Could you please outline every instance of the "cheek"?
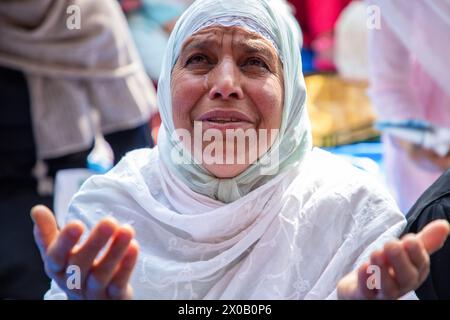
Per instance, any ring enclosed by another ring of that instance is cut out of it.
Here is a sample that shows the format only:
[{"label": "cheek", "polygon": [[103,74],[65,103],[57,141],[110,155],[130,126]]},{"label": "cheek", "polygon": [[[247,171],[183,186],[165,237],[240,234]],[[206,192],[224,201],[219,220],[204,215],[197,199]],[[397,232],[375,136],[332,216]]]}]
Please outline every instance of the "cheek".
[{"label": "cheek", "polygon": [[283,89],[280,84],[276,81],[267,81],[264,85],[260,85],[254,88],[253,101],[256,106],[261,117],[261,121],[260,126],[264,128],[271,129],[279,129],[281,124],[282,113],[283,105]]},{"label": "cheek", "polygon": [[172,94],[173,118],[175,128],[185,128],[190,130],[192,127],[191,118],[191,114],[195,107],[196,103],[201,97],[203,93],[203,82],[199,79],[193,78],[192,76],[180,74],[174,74],[172,78],[172,83],[171,90]]}]

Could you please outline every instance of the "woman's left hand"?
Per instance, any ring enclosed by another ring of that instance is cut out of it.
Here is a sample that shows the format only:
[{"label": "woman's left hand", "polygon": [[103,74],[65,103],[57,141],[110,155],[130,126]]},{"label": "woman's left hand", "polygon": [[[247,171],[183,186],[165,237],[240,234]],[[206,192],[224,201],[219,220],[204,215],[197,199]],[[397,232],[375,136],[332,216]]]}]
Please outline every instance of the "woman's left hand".
[{"label": "woman's left hand", "polygon": [[430,255],[442,247],[450,231],[450,224],[445,220],[437,220],[430,223],[418,234],[409,234],[405,236],[400,240],[393,241],[386,243],[383,249],[375,251],[371,255],[370,260],[340,280],[337,287],[338,299],[397,299],[409,292],[418,288],[428,276],[430,263]]}]

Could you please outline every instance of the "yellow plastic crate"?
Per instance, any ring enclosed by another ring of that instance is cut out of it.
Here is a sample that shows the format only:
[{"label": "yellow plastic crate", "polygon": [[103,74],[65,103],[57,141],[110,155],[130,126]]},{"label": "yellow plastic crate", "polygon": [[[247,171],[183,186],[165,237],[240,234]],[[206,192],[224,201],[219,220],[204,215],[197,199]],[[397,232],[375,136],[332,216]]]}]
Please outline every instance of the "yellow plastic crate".
[{"label": "yellow plastic crate", "polygon": [[321,147],[325,147],[341,145],[373,139],[379,137],[379,132],[373,128],[376,117],[369,98],[366,92],[368,84],[364,82],[346,81],[340,78],[336,75],[310,75],[305,78],[308,94],[307,106],[312,125],[312,132],[314,145]]}]

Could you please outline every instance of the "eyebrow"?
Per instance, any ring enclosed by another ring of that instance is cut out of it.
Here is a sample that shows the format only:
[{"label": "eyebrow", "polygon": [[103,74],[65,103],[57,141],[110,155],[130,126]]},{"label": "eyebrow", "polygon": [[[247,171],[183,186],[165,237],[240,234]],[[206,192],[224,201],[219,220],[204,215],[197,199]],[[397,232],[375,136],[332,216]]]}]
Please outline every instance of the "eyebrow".
[{"label": "eyebrow", "polygon": [[218,41],[214,40],[200,40],[192,39],[192,40],[185,44],[182,48],[181,52],[193,50],[204,50],[218,45]]},{"label": "eyebrow", "polygon": [[[248,41],[240,41],[236,44],[241,47],[243,51],[247,54],[262,54],[262,55],[272,59],[272,60],[276,58],[274,53],[275,49],[270,50],[269,46],[258,39],[251,39]],[[193,38],[183,45],[181,52],[195,50],[209,50],[219,46],[219,42],[215,39],[210,39],[200,40]]]},{"label": "eyebrow", "polygon": [[276,58],[277,55],[275,49],[271,50],[268,45],[265,44],[260,41],[250,41],[250,43],[243,42],[237,43],[242,46],[243,46],[243,49],[246,54],[254,54],[258,53],[263,55],[269,58]]}]

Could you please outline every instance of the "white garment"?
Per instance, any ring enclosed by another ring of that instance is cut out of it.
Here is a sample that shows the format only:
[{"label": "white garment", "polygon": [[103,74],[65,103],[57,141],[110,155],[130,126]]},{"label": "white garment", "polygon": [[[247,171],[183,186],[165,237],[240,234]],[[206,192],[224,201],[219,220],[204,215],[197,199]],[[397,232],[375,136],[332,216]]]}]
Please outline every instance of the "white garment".
[{"label": "white garment", "polygon": [[[158,148],[137,150],[129,153],[115,168],[105,175],[90,178],[74,198],[70,207],[68,220],[78,219],[84,222],[89,230],[104,217],[111,216],[134,227],[140,248],[137,265],[132,275],[131,281],[136,299],[315,299],[336,298],[336,285],[341,278],[366,260],[372,251],[380,247],[387,241],[399,236],[405,225],[405,219],[388,193],[368,175],[335,156],[317,148],[308,153],[302,164],[276,177],[262,186],[230,204],[225,204],[194,192],[170,172],[159,159]],[[63,299],[67,296],[52,282],[52,287],[46,295],[45,299]]]},{"label": "white garment", "polygon": [[362,1],[353,1],[344,8],[335,25],[335,37],[336,41],[334,59],[340,76],[347,80],[368,81],[369,76],[368,55],[368,30],[366,25],[367,19],[367,5]]},{"label": "white garment", "polygon": [[[450,42],[441,40],[447,38],[450,31],[450,0],[433,1],[379,0],[370,0],[369,3],[380,7],[381,19],[381,29],[371,30],[369,35],[370,89],[369,93],[379,119],[383,121],[398,121],[415,119],[424,120],[438,126],[450,129],[450,79],[448,53],[450,49]],[[405,215],[421,195],[443,172],[436,170],[428,170],[421,167],[411,159],[407,152],[394,145],[389,137],[384,134],[383,141],[387,181]]]},{"label": "white garment", "polygon": [[[379,30],[373,32],[383,33],[386,26],[389,28],[406,50],[412,54],[430,77],[450,96],[450,74],[448,71],[448,54],[450,51],[450,42],[443,40],[448,38],[450,27],[450,0],[424,0],[420,1],[400,0],[368,0],[369,4],[377,6],[381,15],[381,25]],[[407,61],[407,55],[400,56]]]}]

